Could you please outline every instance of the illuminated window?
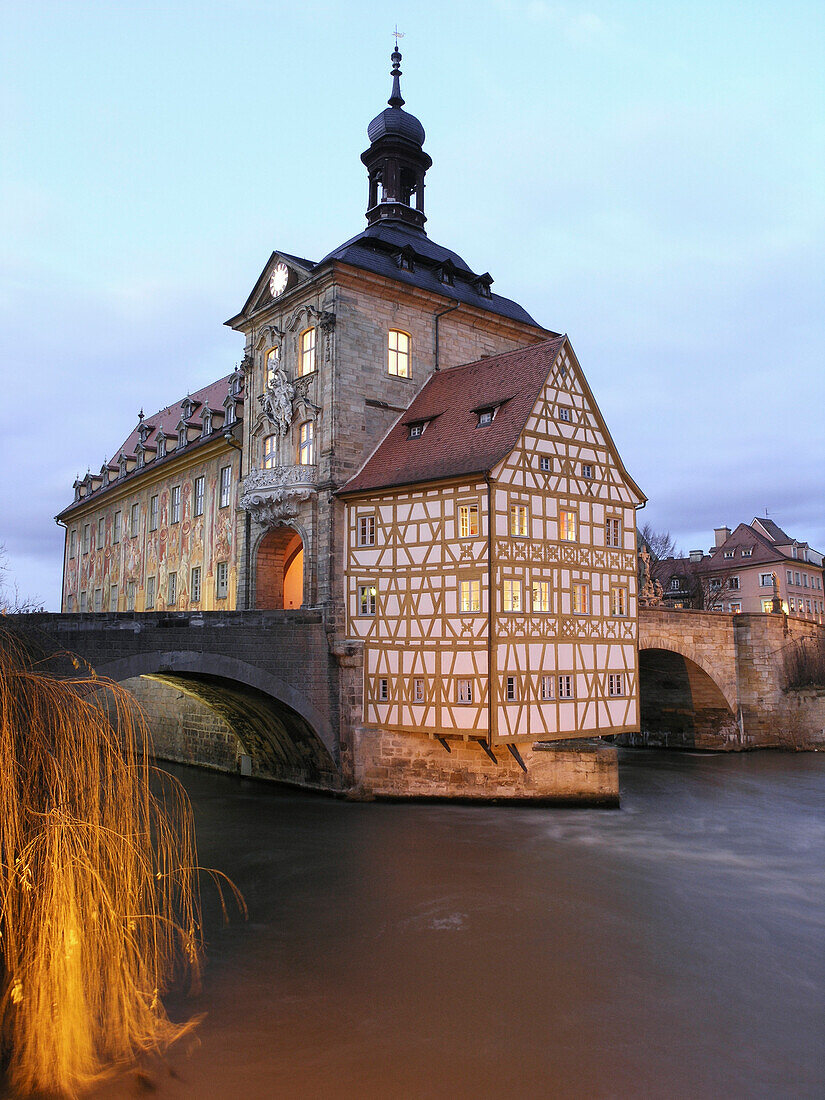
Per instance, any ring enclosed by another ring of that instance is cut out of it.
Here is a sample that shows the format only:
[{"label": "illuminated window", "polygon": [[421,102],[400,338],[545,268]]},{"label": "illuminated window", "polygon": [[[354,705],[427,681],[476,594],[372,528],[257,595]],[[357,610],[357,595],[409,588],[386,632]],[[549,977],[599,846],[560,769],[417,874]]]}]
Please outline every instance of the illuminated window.
[{"label": "illuminated window", "polygon": [[514,701],[516,698],[516,682],[514,676],[508,676],[506,679],[506,697],[507,701]]},{"label": "illuminated window", "polygon": [[227,466],[220,469],[219,508],[229,507],[231,496],[231,467]]},{"label": "illuminated window", "polygon": [[167,601],[167,606],[170,608],[175,608],[177,601],[177,572],[170,572],[168,576]]},{"label": "illuminated window", "polygon": [[741,602],[736,601],[729,604],[729,611],[733,613],[741,613]]},{"label": "illuminated window", "polygon": [[267,469],[271,469],[275,467],[277,463],[276,449],[277,449],[277,437],[274,433],[265,437],[263,441],[263,468]]},{"label": "illuminated window", "polygon": [[627,588],[619,586],[615,586],[611,588],[611,614],[614,616],[625,616],[627,613]]},{"label": "illuminated window", "polygon": [[306,375],[314,372],[316,368],[315,356],[316,348],[316,332],[315,328],[310,328],[303,332],[300,339],[300,375]]},{"label": "illuminated window", "polygon": [[553,677],[550,675],[542,675],[540,679],[540,696],[542,700],[551,700],[553,697]]},{"label": "illuminated window", "polygon": [[150,500],[149,517],[149,530],[153,531],[157,530],[158,524],[158,515],[159,499],[157,495],[153,495]]},{"label": "illuminated window", "polygon": [[558,699],[568,699],[573,698],[573,679],[571,675],[560,675],[558,678]]},{"label": "illuminated window", "polygon": [[181,485],[171,487],[170,508],[170,523],[173,524],[180,522],[181,514]]},{"label": "illuminated window", "polygon": [[372,514],[358,517],[358,546],[371,546],[375,544],[375,518]]},{"label": "illuminated window", "polygon": [[624,677],[622,673],[610,673],[608,676],[608,697],[618,697],[624,695]]},{"label": "illuminated window", "polygon": [[575,541],[577,536],[577,513],[572,510],[561,509],[559,516],[559,538],[563,541]]},{"label": "illuminated window", "polygon": [[479,532],[479,513],[477,505],[459,505],[459,538],[465,538],[478,536]]},{"label": "illuminated window", "polygon": [[198,476],[194,482],[194,495],[193,512],[194,516],[200,516],[204,514],[205,491],[205,476]]},{"label": "illuminated window", "polygon": [[190,598],[191,602],[196,603],[200,601],[201,597],[201,567],[194,567],[191,569],[190,582]]},{"label": "illuminated window", "polygon": [[425,684],[423,679],[415,679],[413,683],[413,696],[415,702],[423,702],[425,698]]},{"label": "illuminated window", "polygon": [[314,465],[314,425],[312,421],[306,421],[300,425],[299,432],[299,448],[298,459],[300,465]]},{"label": "illuminated window", "polygon": [[605,545],[609,547],[620,547],[622,543],[621,536],[621,524],[618,518],[610,517],[605,520]]},{"label": "illuminated window", "polygon": [[380,678],[378,682],[379,687],[378,694],[379,701],[388,701],[388,678]]},{"label": "illuminated window", "polygon": [[504,579],[503,585],[504,605],[504,611],[520,612],[522,609],[522,584],[520,579]]},{"label": "illuminated window", "polygon": [[146,587],[146,610],[153,609],[155,605],[155,589],[156,579],[154,575],[147,578]]},{"label": "illuminated window", "polygon": [[535,612],[550,612],[549,587],[549,581],[532,581],[532,610]]},{"label": "illuminated window", "polygon": [[374,584],[358,585],[358,614],[362,616],[375,616],[376,612],[376,605],[377,589]]},{"label": "illuminated window", "polygon": [[510,510],[510,535],[516,537],[527,537],[528,533],[528,511],[527,506],[518,504],[512,504]]},{"label": "illuminated window", "polygon": [[131,506],[130,529],[130,536],[134,538],[139,534],[140,507],[138,502]]},{"label": "illuminated window", "polygon": [[388,336],[388,373],[392,376],[410,378],[410,337],[407,333],[397,330],[390,330]]},{"label": "illuminated window", "polygon": [[[762,601],[762,611],[765,613],[771,613],[773,609],[773,601],[766,599]],[[802,611],[802,601],[800,598],[799,604],[799,608],[800,614]]]},{"label": "illuminated window", "polygon": [[572,587],[572,608],[574,614],[589,614],[589,586],[585,583],[579,582],[575,582]]},{"label": "illuminated window", "polygon": [[216,563],[216,598],[221,599],[227,598],[228,594],[228,563],[224,561]]},{"label": "illuminated window", "polygon": [[276,347],[269,350],[266,355],[265,376],[265,383],[267,387],[272,386],[275,380],[276,373],[280,365],[280,349]]},{"label": "illuminated window", "polygon": [[460,581],[459,592],[459,608],[462,613],[480,612],[481,606],[480,594],[481,588],[480,580],[476,579],[469,579]]},{"label": "illuminated window", "polygon": [[473,684],[471,679],[457,679],[457,699],[458,703],[473,703]]}]

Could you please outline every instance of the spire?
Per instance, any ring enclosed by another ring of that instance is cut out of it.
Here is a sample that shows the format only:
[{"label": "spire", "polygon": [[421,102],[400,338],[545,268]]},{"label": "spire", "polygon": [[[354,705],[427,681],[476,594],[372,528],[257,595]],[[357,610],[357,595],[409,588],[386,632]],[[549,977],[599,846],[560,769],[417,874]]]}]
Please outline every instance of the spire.
[{"label": "spire", "polygon": [[400,84],[400,78],[402,74],[400,67],[400,63],[402,56],[397,47],[397,42],[396,47],[391,56],[393,66],[390,74],[393,78],[392,93],[387,103],[392,107],[402,107],[405,102],[401,95]]}]

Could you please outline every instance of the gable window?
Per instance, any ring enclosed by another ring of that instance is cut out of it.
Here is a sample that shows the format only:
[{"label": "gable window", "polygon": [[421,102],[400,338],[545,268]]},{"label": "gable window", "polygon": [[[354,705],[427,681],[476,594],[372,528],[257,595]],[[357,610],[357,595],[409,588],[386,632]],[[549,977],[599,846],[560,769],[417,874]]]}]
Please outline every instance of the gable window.
[{"label": "gable window", "polygon": [[610,673],[608,676],[608,697],[619,697],[624,695],[624,677],[622,673]]},{"label": "gable window", "polygon": [[570,675],[558,675],[558,699],[569,699],[573,698],[573,677]]},{"label": "gable window", "polygon": [[477,537],[479,533],[479,516],[478,505],[475,504],[471,505],[459,505],[459,538]]},{"label": "gable window", "polygon": [[201,567],[192,567],[190,578],[190,600],[193,604],[199,602],[201,598]]},{"label": "gable window", "polygon": [[550,675],[542,675],[540,678],[540,699],[545,700],[553,700],[553,677]]},{"label": "gable window", "polygon": [[609,547],[620,547],[622,541],[621,522],[618,518],[612,517],[608,517],[605,522],[605,545]]},{"label": "gable window", "polygon": [[681,580],[677,577],[673,577],[670,581],[669,586],[671,591],[681,591]]},{"label": "gable window", "polygon": [[471,679],[457,679],[457,702],[467,704],[473,702],[473,683]]},{"label": "gable window", "polygon": [[516,682],[514,676],[508,676],[506,679],[506,697],[507,701],[514,701],[516,698]]},{"label": "gable window", "polygon": [[204,512],[205,488],[205,476],[200,476],[195,479],[194,486],[194,503],[193,512],[195,516],[201,516]]},{"label": "gable window", "polygon": [[588,464],[584,463],[581,468],[582,472],[582,477],[586,479],[592,479],[594,475],[593,468],[592,464]]},{"label": "gable window", "polygon": [[121,511],[116,511],[114,515],[113,526],[113,544],[119,544],[121,537],[121,530],[122,516]]},{"label": "gable window", "polygon": [[300,425],[299,432],[299,442],[298,455],[299,465],[314,465],[314,425],[312,421],[306,421]]},{"label": "gable window", "polygon": [[231,467],[227,466],[220,469],[220,475],[219,508],[229,507],[231,495]]},{"label": "gable window", "polygon": [[735,554],[735,550],[727,550],[723,552],[724,559],[730,559],[734,558]]},{"label": "gable window", "polygon": [[235,402],[233,401],[226,405],[224,426],[227,427],[235,423],[236,417],[236,409]]},{"label": "gable window", "polygon": [[532,610],[535,612],[550,612],[549,587],[549,582],[541,580],[532,582]]},{"label": "gable window", "polygon": [[358,517],[358,546],[373,546],[375,543],[375,515],[366,515]]},{"label": "gable window", "polygon": [[166,436],[160,432],[156,438],[157,446],[157,456],[159,459],[166,456]]},{"label": "gable window", "polygon": [[153,531],[157,530],[158,524],[158,514],[159,500],[158,495],[153,495],[150,500],[149,515],[149,530]]},{"label": "gable window", "polygon": [[550,457],[546,456],[540,456],[540,469],[544,472],[550,472],[552,469],[552,461]]},{"label": "gable window", "polygon": [[611,589],[611,615],[619,617],[627,615],[627,589],[622,586],[613,586]]},{"label": "gable window", "polygon": [[759,580],[760,586],[767,587],[772,587],[774,579],[772,573],[762,573]]},{"label": "gable window", "polygon": [[574,510],[562,509],[559,515],[559,537],[561,541],[576,541],[577,514]]},{"label": "gable window", "polygon": [[388,336],[388,375],[406,378],[410,378],[410,348],[411,340],[410,335],[402,331],[390,329]]},{"label": "gable window", "polygon": [[588,584],[581,582],[574,582],[572,589],[572,609],[574,614],[580,614],[584,615],[589,613],[589,588]]},{"label": "gable window", "polygon": [[528,533],[528,510],[526,505],[512,504],[510,510],[510,535],[516,537],[527,537]]},{"label": "gable window", "polygon": [[228,563],[224,561],[216,563],[216,598],[221,599],[227,598],[228,594]]},{"label": "gable window", "polygon": [[481,608],[481,582],[477,579],[460,580],[459,591],[459,610],[463,613],[468,613],[479,612]]},{"label": "gable window", "polygon": [[202,429],[202,438],[212,433],[213,428],[212,423],[212,415],[211,410],[208,409],[204,411]]},{"label": "gable window", "polygon": [[140,505],[136,502],[131,506],[130,527],[130,537],[137,537],[139,533]]},{"label": "gable window", "polygon": [[518,612],[522,612],[522,585],[521,580],[517,579],[508,578],[503,581],[503,602],[505,611]]},{"label": "gable window", "polygon": [[187,440],[187,428],[185,424],[180,424],[178,431],[178,448],[181,449],[186,446]]},{"label": "gable window", "polygon": [[300,344],[300,374],[303,376],[314,372],[316,368],[316,332],[315,328],[310,328],[301,333]]},{"label": "gable window", "polygon": [[358,614],[361,616],[375,616],[376,612],[376,600],[377,590],[376,585],[372,584],[358,586]]},{"label": "gable window", "polygon": [[557,412],[559,420],[568,424],[571,420],[570,408],[566,406],[559,406]]},{"label": "gable window", "polygon": [[147,578],[146,585],[146,610],[154,609],[155,603],[155,589],[156,579],[154,575]]},{"label": "gable window", "polygon": [[167,598],[167,607],[174,608],[177,603],[177,572],[170,572],[168,575]]},{"label": "gable window", "polygon": [[174,524],[180,522],[181,514],[181,485],[171,487],[170,510],[170,523]]},{"label": "gable window", "polygon": [[263,469],[271,469],[275,467],[277,463],[277,437],[274,433],[265,437],[263,441]]}]

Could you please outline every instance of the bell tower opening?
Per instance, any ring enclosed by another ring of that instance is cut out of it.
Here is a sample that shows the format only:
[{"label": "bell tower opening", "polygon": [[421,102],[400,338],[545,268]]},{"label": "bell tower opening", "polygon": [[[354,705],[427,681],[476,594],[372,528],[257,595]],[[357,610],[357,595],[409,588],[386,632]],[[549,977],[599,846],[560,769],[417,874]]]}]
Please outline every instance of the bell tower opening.
[{"label": "bell tower opening", "polygon": [[303,603],[304,546],[300,534],[292,528],[278,527],[267,532],[259,543],[256,558],[255,608],[263,610],[279,610],[300,608]]}]

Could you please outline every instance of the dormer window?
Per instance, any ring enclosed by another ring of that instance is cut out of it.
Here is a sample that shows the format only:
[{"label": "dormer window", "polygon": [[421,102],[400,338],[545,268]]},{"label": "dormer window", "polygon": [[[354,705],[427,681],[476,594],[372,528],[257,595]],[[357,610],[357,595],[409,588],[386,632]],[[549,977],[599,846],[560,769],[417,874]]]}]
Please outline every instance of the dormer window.
[{"label": "dormer window", "polygon": [[427,425],[427,421],[418,421],[420,422],[415,422],[408,425],[408,435],[410,439],[420,438],[426,429]]},{"label": "dormer window", "polygon": [[752,548],[741,549],[741,557],[752,557]]},{"label": "dormer window", "polygon": [[414,271],[414,264],[415,254],[412,248],[407,246],[399,251],[396,255],[396,261],[400,270],[410,271]]},{"label": "dormer window", "polygon": [[118,466],[119,476],[122,477],[126,475],[127,469],[127,460],[125,454],[121,453],[118,459]]},{"label": "dormer window", "polygon": [[145,462],[145,454],[144,450],[141,445],[136,451],[137,461],[137,469],[143,469]]},{"label": "dormer window", "polygon": [[166,456],[166,435],[161,432],[156,438],[157,446],[157,456],[159,459]]},{"label": "dormer window", "polygon": [[436,278],[443,284],[452,286],[454,283],[454,269],[452,264],[448,261],[435,269]]},{"label": "dormer window", "polygon": [[212,417],[212,413],[207,404],[203,411],[202,437],[210,435],[213,429]]},{"label": "dormer window", "polygon": [[[237,396],[240,392],[243,379],[243,374],[237,367],[230,379],[229,388],[230,395]],[[275,349],[276,353],[279,349]]]},{"label": "dormer window", "polygon": [[735,550],[727,550],[723,552],[723,557],[726,559],[730,559],[734,558],[735,554]]},{"label": "dormer window", "polygon": [[187,428],[185,423],[178,426],[178,440],[177,445],[179,449],[185,447],[187,440]]},{"label": "dormer window", "polygon": [[490,299],[492,296],[491,290],[492,278],[489,273],[485,273],[477,278],[474,282],[474,286],[479,295],[485,298]]},{"label": "dormer window", "polygon": [[235,402],[233,401],[227,404],[225,414],[224,427],[234,424],[236,419],[236,411]]},{"label": "dormer window", "polygon": [[498,410],[498,406],[494,406],[483,409],[477,411],[478,419],[478,426],[484,426],[492,424]]}]

